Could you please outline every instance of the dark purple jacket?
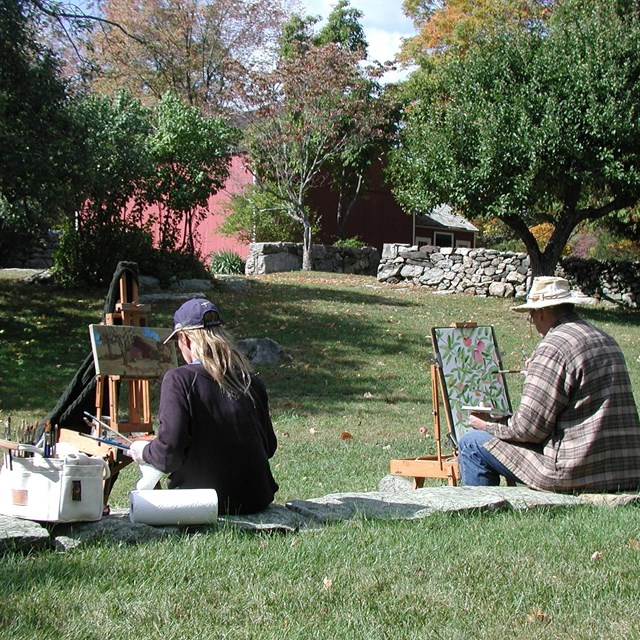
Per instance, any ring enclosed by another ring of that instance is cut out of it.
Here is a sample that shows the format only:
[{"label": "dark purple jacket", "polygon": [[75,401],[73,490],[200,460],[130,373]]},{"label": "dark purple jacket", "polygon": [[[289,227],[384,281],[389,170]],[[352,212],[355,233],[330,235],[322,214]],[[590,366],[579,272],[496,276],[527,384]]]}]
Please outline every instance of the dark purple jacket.
[{"label": "dark purple jacket", "polygon": [[233,398],[223,392],[200,364],[189,364],[167,371],[162,382],[158,417],[160,422],[157,437],[144,449],[143,459],[169,475],[168,488],[212,488],[217,490],[219,513],[253,513],[264,509],[272,502],[278,487],[271,472],[268,460],[273,456],[277,446],[276,438],[270,418],[267,392],[261,380],[253,374],[250,388],[251,394]]}]

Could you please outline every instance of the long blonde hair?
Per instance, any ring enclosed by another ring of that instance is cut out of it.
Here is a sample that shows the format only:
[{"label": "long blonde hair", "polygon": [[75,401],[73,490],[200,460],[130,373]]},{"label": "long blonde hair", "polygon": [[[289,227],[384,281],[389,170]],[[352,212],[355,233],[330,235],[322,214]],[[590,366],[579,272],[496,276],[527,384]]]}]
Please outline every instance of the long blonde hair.
[{"label": "long blonde hair", "polygon": [[207,328],[184,330],[183,332],[191,341],[191,352],[201,363],[205,369],[224,391],[230,395],[248,394],[251,381],[252,368],[247,358],[241,353],[231,337],[226,332],[221,325]]}]

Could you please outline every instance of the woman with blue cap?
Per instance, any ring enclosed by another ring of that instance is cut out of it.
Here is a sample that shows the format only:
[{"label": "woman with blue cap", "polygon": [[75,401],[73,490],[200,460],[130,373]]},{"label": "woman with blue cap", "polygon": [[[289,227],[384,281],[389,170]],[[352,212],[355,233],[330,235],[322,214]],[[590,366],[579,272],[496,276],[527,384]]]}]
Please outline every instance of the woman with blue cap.
[{"label": "woman with blue cap", "polygon": [[174,314],[174,329],[167,341],[175,339],[186,364],[168,371],[162,381],[158,415],[159,425],[156,438],[151,441],[135,441],[130,449],[134,461],[149,464],[168,475],[168,488],[214,488],[217,493],[220,513],[242,514],[260,511],[271,503],[278,488],[270,469],[269,460],[276,451],[277,443],[270,416],[266,388],[225,330],[217,307],[208,300],[195,298],[184,303]]}]

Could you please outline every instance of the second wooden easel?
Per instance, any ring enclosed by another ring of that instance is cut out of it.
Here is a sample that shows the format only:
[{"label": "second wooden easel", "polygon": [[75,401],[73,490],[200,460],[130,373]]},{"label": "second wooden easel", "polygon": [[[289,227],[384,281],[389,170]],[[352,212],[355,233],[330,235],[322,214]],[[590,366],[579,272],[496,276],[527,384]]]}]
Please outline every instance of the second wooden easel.
[{"label": "second wooden easel", "polygon": [[456,449],[447,453],[443,453],[442,434],[440,416],[440,405],[444,402],[442,374],[441,368],[435,363],[430,366],[433,406],[432,413],[433,417],[434,435],[436,446],[436,455],[413,458],[390,460],[390,474],[395,475],[412,477],[414,489],[422,487],[426,478],[447,479],[449,486],[456,486],[460,478],[459,468]]}]

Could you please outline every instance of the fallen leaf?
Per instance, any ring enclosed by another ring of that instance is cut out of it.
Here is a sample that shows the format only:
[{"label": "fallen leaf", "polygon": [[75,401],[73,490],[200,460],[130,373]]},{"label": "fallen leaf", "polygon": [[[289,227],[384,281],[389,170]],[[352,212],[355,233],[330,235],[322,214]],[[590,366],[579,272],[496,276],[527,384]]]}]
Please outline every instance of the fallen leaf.
[{"label": "fallen leaf", "polygon": [[530,622],[543,622],[547,623],[551,621],[550,617],[539,609],[532,609],[527,616],[527,620]]},{"label": "fallen leaf", "polygon": [[325,590],[330,590],[333,584],[333,583],[332,579],[329,578],[325,576],[323,579],[323,585]]},{"label": "fallen leaf", "polygon": [[352,434],[351,434],[347,431],[343,431],[341,434],[341,438],[344,440],[351,439],[353,438]]},{"label": "fallen leaf", "polygon": [[604,553],[599,551],[595,551],[591,556],[592,561],[593,560],[596,560],[603,557],[604,555]]},{"label": "fallen leaf", "polygon": [[636,550],[640,549],[640,543],[638,540],[634,539],[631,539],[629,545],[632,549],[636,549]]}]

